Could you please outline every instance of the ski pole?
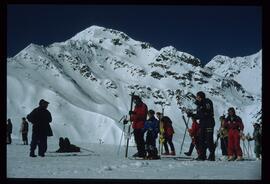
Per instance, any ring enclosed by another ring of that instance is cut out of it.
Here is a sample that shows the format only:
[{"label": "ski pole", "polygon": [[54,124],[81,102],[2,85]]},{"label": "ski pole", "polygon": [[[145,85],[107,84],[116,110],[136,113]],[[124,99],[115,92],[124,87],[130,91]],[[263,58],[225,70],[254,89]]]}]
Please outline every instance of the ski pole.
[{"label": "ski pole", "polygon": [[253,157],[252,149],[251,148],[249,140],[248,142],[248,149],[250,153],[251,157]]},{"label": "ski pole", "polygon": [[188,129],[185,129],[184,135],[181,146],[180,151],[180,155],[181,155],[184,141],[185,140],[186,130]]},{"label": "ski pole", "polygon": [[244,140],[243,139],[243,143],[244,149],[247,153],[248,158],[250,158],[249,155],[249,153],[246,147]]},{"label": "ski pole", "polygon": [[117,155],[119,155],[121,146],[122,139],[125,131],[125,123],[123,123],[123,128],[121,136],[118,150]]},{"label": "ski pole", "polygon": [[[128,152],[129,140],[131,125],[131,121],[128,127],[128,134],[126,148],[125,154],[125,158],[127,158]],[[131,100],[130,111],[132,111],[133,107],[133,101],[134,91],[131,95]]]},{"label": "ski pole", "polygon": [[245,155],[244,142],[242,140],[242,146],[243,144],[242,148],[243,146],[243,156],[245,156]]},{"label": "ski pole", "polygon": [[[118,150],[117,155],[119,155],[121,145],[122,139],[125,129],[125,122],[123,122],[123,127],[121,136]],[[119,123],[125,118],[126,120],[126,115],[122,116],[122,118],[117,122]]]}]

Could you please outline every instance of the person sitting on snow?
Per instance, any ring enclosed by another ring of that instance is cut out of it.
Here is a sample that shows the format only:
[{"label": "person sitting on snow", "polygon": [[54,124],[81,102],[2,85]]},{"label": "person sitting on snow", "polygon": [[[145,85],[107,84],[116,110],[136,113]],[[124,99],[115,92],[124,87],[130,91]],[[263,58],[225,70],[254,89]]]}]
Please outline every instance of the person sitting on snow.
[{"label": "person sitting on snow", "polygon": [[69,139],[66,136],[65,140],[63,137],[60,137],[59,140],[59,148],[56,152],[62,153],[69,152],[80,152],[80,148],[70,143]]}]

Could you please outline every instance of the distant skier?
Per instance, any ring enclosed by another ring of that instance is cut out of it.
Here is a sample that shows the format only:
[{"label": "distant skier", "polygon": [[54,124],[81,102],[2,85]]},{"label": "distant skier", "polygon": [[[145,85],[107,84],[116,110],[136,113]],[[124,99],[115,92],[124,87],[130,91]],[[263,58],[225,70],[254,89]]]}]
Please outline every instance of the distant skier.
[{"label": "distant skier", "polygon": [[191,144],[190,145],[189,151],[184,153],[185,155],[190,156],[191,156],[192,153],[194,148],[195,147],[197,151],[198,157],[200,156],[200,151],[198,145],[198,139],[200,131],[199,123],[197,122],[195,118],[192,118],[192,125],[190,129],[188,129],[189,134],[192,140]]},{"label": "distant skier", "polygon": [[239,116],[236,115],[235,110],[232,106],[228,110],[228,115],[226,119],[225,118],[224,127],[227,128],[228,128],[228,161],[230,161],[235,160],[236,155],[237,156],[236,160],[240,160],[244,159],[242,157],[242,150],[240,146],[240,139],[243,135],[243,131],[244,127],[242,120]]},{"label": "distant skier", "polygon": [[227,159],[228,155],[227,151],[228,145],[228,130],[225,126],[224,128],[225,119],[225,115],[221,116],[220,115],[219,121],[220,119],[220,127],[218,131],[218,136],[220,137],[220,141],[222,153],[222,160]]},{"label": "distant skier", "polygon": [[157,119],[154,117],[155,113],[153,110],[149,110],[148,113],[148,117],[149,117],[147,121],[145,122],[143,130],[144,134],[146,131],[146,150],[148,154],[147,157],[147,159],[158,159],[158,151],[156,147],[156,140],[158,136],[159,128],[158,124],[159,124]]},{"label": "distant skier", "polygon": [[12,143],[12,139],[11,136],[13,127],[12,124],[11,119],[8,119],[7,122],[7,144],[11,144]]},{"label": "distant skier", "polygon": [[71,152],[80,152],[80,148],[78,146],[71,144],[68,138],[66,136],[65,140],[63,137],[60,137],[59,140],[59,148],[56,152],[60,153]]},{"label": "distant skier", "polygon": [[51,129],[49,124],[52,120],[51,113],[47,110],[49,102],[48,102],[43,99],[41,99],[39,103],[39,107],[35,108],[31,113],[27,115],[27,119],[31,122],[33,126],[32,129],[32,140],[30,146],[30,157],[36,157],[35,152],[36,147],[38,146],[38,155],[42,157],[44,157],[47,149],[47,136],[51,135]]},{"label": "distant skier", "polygon": [[197,160],[205,160],[206,158],[206,149],[208,148],[210,152],[208,159],[208,160],[213,161],[215,161],[215,147],[213,139],[213,130],[215,125],[214,116],[213,104],[211,100],[205,97],[205,93],[201,91],[199,91],[196,95],[196,100],[195,104],[197,105],[196,114],[192,114],[192,112],[186,112],[188,113],[188,117],[193,117],[200,122],[199,126],[200,128],[200,132],[198,138],[198,148],[201,152]]},{"label": "distant skier", "polygon": [[[174,131],[172,124],[172,123],[171,119],[167,116],[164,116],[161,120],[162,125],[163,123],[164,133],[164,145],[165,153],[161,153],[164,155],[175,155],[175,150],[173,142],[172,142]],[[168,147],[167,143],[169,144],[171,151],[170,153]]]},{"label": "distant skier", "polygon": [[132,156],[134,157],[143,157],[143,159],[146,155],[145,146],[144,135],[142,129],[144,128],[144,124],[147,117],[148,109],[147,105],[143,103],[141,99],[138,95],[134,95],[133,98],[135,105],[134,111],[131,111],[129,112],[130,116],[130,120],[133,122],[132,125],[135,140],[137,147],[137,153]]},{"label": "distant skier", "polygon": [[254,150],[255,155],[256,153],[256,158],[258,159],[262,159],[262,126],[258,123],[254,123],[253,126],[254,126],[253,137],[247,136],[247,140],[250,141],[254,140],[254,145],[255,143]]},{"label": "distant skier", "polygon": [[29,127],[28,129],[29,125],[28,127],[28,122],[27,122],[25,117],[23,117],[22,120],[20,131],[22,135],[22,140],[24,145],[28,145],[28,131]]}]

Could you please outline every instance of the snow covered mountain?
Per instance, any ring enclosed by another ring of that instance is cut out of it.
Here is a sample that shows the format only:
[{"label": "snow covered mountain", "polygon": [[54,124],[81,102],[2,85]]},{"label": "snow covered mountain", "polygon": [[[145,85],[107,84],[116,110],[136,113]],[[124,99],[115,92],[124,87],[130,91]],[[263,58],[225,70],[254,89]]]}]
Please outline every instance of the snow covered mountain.
[{"label": "snow covered mountain", "polygon": [[[21,118],[26,116],[34,108],[38,105],[38,101],[43,98],[50,102],[49,109],[53,116],[52,128],[55,135],[52,139],[57,139],[61,136],[67,136],[74,140],[96,143],[119,144],[123,125],[117,121],[124,115],[128,114],[130,103],[130,94],[134,92],[142,97],[148,108],[157,111],[161,111],[161,105],[165,105],[165,115],[171,117],[176,132],[174,141],[179,144],[185,128],[181,118],[182,113],[177,106],[193,108],[194,95],[199,91],[204,91],[214,104],[216,125],[215,130],[219,127],[218,117],[226,112],[229,107],[233,106],[242,118],[245,125],[245,132],[251,133],[253,129],[251,124],[261,118],[261,93],[262,79],[261,75],[262,67],[261,51],[251,56],[232,58],[217,55],[204,68],[199,59],[187,53],[178,51],[172,46],[165,47],[158,51],[148,43],[133,40],[123,32],[96,26],[92,26],[64,42],[51,44],[47,47],[31,44],[13,57],[7,59],[7,117],[11,119],[14,126],[13,137],[18,139]],[[180,97],[179,104],[175,98]]]}]

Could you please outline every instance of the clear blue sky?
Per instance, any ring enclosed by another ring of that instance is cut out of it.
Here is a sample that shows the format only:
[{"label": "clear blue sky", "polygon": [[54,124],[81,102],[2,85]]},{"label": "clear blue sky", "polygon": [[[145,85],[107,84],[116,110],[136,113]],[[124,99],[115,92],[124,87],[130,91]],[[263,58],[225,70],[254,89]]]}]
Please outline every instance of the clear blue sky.
[{"label": "clear blue sky", "polygon": [[46,46],[55,42],[65,41],[81,31],[92,25],[96,25],[117,30],[124,32],[135,40],[148,42],[156,49],[171,45],[181,51],[189,53],[200,59],[204,64],[209,61],[216,55],[220,54],[232,57],[249,55],[258,52],[262,47],[262,8],[259,6],[191,6],[169,5],[66,5],[62,4],[56,5],[8,5],[7,14],[7,56],[12,57],[32,42],[33,43]]}]

